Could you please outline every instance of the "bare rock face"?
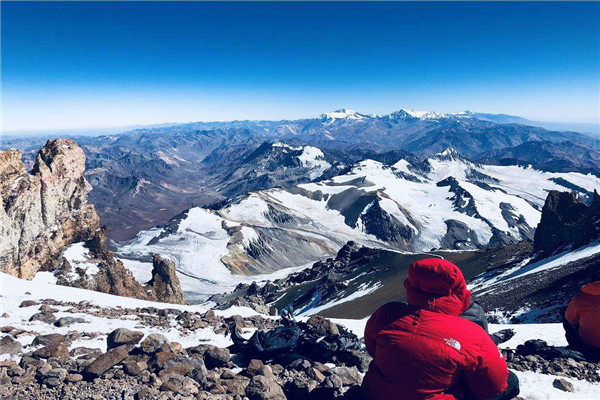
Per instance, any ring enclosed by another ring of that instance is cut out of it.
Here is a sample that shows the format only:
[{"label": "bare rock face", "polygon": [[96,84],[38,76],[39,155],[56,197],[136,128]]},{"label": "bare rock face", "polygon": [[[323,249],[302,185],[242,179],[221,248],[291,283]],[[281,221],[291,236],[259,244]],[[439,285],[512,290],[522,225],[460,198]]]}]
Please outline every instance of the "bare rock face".
[{"label": "bare rock face", "polygon": [[21,152],[16,150],[0,151],[0,236],[0,270],[24,279],[31,279],[39,269],[52,266],[60,256],[66,246],[77,241],[87,240],[99,227],[99,218],[93,206],[87,203],[87,196],[92,188],[84,178],[85,158],[83,150],[71,139],[57,139],[50,141],[39,151],[32,172],[28,173],[21,159]]},{"label": "bare rock face", "polygon": [[167,259],[163,259],[159,254],[154,254],[153,259],[152,279],[148,282],[148,286],[159,301],[178,304],[186,304],[181,290],[180,282],[176,274],[175,264],[171,261]]},{"label": "bare rock face", "polygon": [[534,240],[534,251],[549,255],[568,246],[574,249],[585,245],[600,238],[600,196],[595,190],[590,206],[586,206],[575,192],[566,192],[550,191],[542,211],[541,220],[536,230]]}]

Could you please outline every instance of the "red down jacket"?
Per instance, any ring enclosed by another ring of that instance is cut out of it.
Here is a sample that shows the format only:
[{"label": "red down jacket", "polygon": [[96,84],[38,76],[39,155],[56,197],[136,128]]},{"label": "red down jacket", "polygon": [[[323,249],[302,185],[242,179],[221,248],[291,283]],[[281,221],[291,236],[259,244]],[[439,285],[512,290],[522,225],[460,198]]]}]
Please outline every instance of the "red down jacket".
[{"label": "red down jacket", "polygon": [[461,271],[453,264],[443,259],[431,258],[418,261],[410,266],[408,278],[405,282],[408,303],[389,303],[379,308],[368,320],[365,331],[365,339],[367,350],[374,358],[363,381],[363,392],[365,399],[432,399],[439,400],[462,399],[466,390],[477,399],[488,399],[500,394],[507,389],[508,368],[499,351],[486,332],[475,323],[457,316],[469,307],[470,294]]}]

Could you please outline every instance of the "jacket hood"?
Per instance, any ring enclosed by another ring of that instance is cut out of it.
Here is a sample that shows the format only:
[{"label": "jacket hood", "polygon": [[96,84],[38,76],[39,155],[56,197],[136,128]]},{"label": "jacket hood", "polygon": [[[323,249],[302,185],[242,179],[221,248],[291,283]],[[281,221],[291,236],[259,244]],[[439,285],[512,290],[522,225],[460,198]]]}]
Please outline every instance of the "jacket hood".
[{"label": "jacket hood", "polygon": [[445,314],[457,316],[469,308],[471,297],[471,292],[467,289],[465,279],[462,273],[458,267],[452,263],[446,260],[438,258],[427,258],[416,262],[411,265],[408,272],[408,277],[404,283],[407,295],[407,300],[409,304],[419,308],[437,312]]},{"label": "jacket hood", "polygon": [[585,285],[582,288],[582,292],[589,295],[600,296],[600,281],[596,281]]}]

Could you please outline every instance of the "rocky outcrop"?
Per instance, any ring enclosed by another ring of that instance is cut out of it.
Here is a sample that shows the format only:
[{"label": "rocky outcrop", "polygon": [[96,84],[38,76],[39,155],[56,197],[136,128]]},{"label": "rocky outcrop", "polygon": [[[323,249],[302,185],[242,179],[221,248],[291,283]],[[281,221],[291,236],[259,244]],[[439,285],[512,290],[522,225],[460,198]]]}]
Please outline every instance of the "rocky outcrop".
[{"label": "rocky outcrop", "polygon": [[96,233],[86,244],[89,249],[91,254],[98,263],[98,271],[87,284],[87,288],[101,292],[121,296],[137,298],[145,300],[156,300],[134,277],[130,271],[125,268],[122,262],[114,258],[112,251],[108,250],[106,234],[107,230],[104,226],[103,229]]},{"label": "rocky outcrop", "polygon": [[84,178],[85,157],[81,148],[71,139],[57,139],[48,142],[38,153],[31,174],[27,171],[21,159],[21,152],[16,150],[0,151],[0,200],[2,204],[0,208],[0,270],[22,278],[31,279],[39,269],[50,267],[59,257],[65,247],[71,243],[88,239],[99,227],[99,218],[93,206],[87,203],[87,196],[92,188]]},{"label": "rocky outcrop", "polygon": [[170,303],[181,304],[185,304],[179,280],[176,274],[175,264],[171,261],[167,259],[163,259],[159,254],[153,254],[153,263],[152,278],[148,285],[155,297],[161,301]]},{"label": "rocky outcrop", "polygon": [[566,192],[550,191],[542,211],[541,220],[536,230],[534,240],[534,251],[539,252],[545,256],[553,253],[568,246],[572,249],[578,248],[591,242],[600,239],[600,196],[595,190],[590,207],[579,198],[575,192]]},{"label": "rocky outcrop", "polygon": [[68,280],[70,266],[64,264],[59,274],[58,283],[88,289],[120,296],[178,304],[185,304],[179,280],[177,276],[174,263],[155,254],[153,258],[152,279],[145,285],[138,282],[130,271],[126,269],[122,262],[114,257],[114,253],[108,249],[107,228],[105,227],[98,231],[85,243],[90,252],[90,262],[97,263],[99,271],[89,278],[82,270],[77,280]]}]

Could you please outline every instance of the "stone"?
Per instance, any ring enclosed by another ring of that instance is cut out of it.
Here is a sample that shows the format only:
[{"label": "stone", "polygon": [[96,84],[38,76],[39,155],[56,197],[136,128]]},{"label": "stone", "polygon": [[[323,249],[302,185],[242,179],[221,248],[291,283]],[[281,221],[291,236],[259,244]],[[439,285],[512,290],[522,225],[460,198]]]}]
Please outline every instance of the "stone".
[{"label": "stone", "polygon": [[244,375],[251,378],[257,375],[261,375],[269,377],[274,378],[274,375],[270,366],[265,364],[260,360],[256,359],[252,359],[249,364],[245,371]]},{"label": "stone", "polygon": [[0,339],[0,354],[7,354],[12,355],[17,354],[21,351],[22,347],[20,342],[15,340],[9,336],[5,336]]},{"label": "stone", "polygon": [[336,367],[332,369],[332,373],[340,378],[342,382],[343,386],[349,386],[360,385],[362,382],[362,377],[357,368],[352,366],[351,368],[342,366],[343,367]]},{"label": "stone", "polygon": [[66,378],[68,374],[67,369],[63,368],[53,368],[44,374],[42,381],[46,386],[51,387],[55,387],[61,385]]},{"label": "stone", "polygon": [[148,354],[152,354],[158,351],[161,347],[161,346],[167,342],[167,340],[165,336],[161,334],[156,333],[152,333],[145,338],[140,344],[142,351]]},{"label": "stone", "polygon": [[36,346],[43,345],[45,346],[50,344],[67,343],[69,342],[67,338],[64,335],[56,333],[52,333],[50,334],[40,335],[34,338],[31,345]]},{"label": "stone", "polygon": [[204,354],[204,361],[207,368],[210,369],[222,367],[226,365],[229,361],[230,357],[230,353],[228,349],[224,348],[220,348],[216,346],[208,345]]},{"label": "stone", "polygon": [[110,349],[124,345],[134,345],[138,344],[143,337],[144,333],[140,331],[134,331],[124,328],[118,328],[110,333],[107,337],[107,348]]},{"label": "stone", "polygon": [[29,320],[30,322],[37,321],[46,322],[44,323],[52,324],[56,321],[56,317],[52,313],[46,312],[40,312],[31,316]]},{"label": "stone", "polygon": [[338,328],[336,324],[331,321],[330,320],[318,315],[312,315],[305,323],[319,333],[325,336],[338,336],[340,333]]},{"label": "stone", "polygon": [[170,352],[160,351],[153,355],[151,362],[152,365],[157,367],[162,369],[165,363],[165,362],[172,358],[176,357],[175,353]]},{"label": "stone", "polygon": [[52,343],[33,352],[31,356],[38,358],[43,358],[47,359],[52,357],[61,359],[65,360],[69,359],[69,350],[64,344],[60,343]]},{"label": "stone", "polygon": [[20,303],[19,308],[29,307],[34,306],[38,304],[36,301],[30,300],[25,300]]},{"label": "stone", "polygon": [[41,360],[33,357],[27,356],[22,356],[20,363],[19,361],[19,366],[25,369],[36,369],[40,367],[45,363]]},{"label": "stone", "polygon": [[146,400],[152,398],[151,391],[149,388],[143,388],[141,389],[135,393],[134,398],[134,400]]},{"label": "stone", "polygon": [[78,323],[84,323],[86,322],[84,318],[76,317],[61,317],[53,324],[57,327],[67,327],[73,324]]},{"label": "stone", "polygon": [[364,351],[356,350],[345,350],[338,353],[337,356],[339,360],[343,362],[347,366],[351,367],[356,366],[360,372],[366,373],[372,360],[372,357]]},{"label": "stone", "polygon": [[65,380],[68,382],[78,382],[83,380],[83,376],[80,374],[75,373],[71,373],[67,375]]},{"label": "stone", "polygon": [[124,371],[129,375],[133,376],[137,376],[141,375],[143,371],[147,370],[148,366],[146,362],[144,361],[132,361],[134,360],[128,361],[127,360],[123,362]]},{"label": "stone", "polygon": [[572,384],[566,380],[561,378],[558,378],[553,381],[553,387],[565,392],[574,392],[574,388]]},{"label": "stone", "polygon": [[16,376],[12,378],[12,383],[18,385],[26,385],[31,383],[35,381],[35,379],[34,377],[30,375],[25,375],[27,376]]},{"label": "stone", "polygon": [[343,384],[342,380],[338,375],[334,374],[331,375],[326,377],[325,381],[323,382],[323,386],[327,388],[331,388],[336,389],[342,388]]},{"label": "stone", "polygon": [[252,378],[246,388],[245,393],[249,400],[285,400],[287,399],[282,388],[275,379],[261,375],[257,375]]},{"label": "stone", "polygon": [[307,370],[307,375],[311,378],[318,382],[319,384],[323,382],[326,378],[321,371],[320,371],[316,368],[309,368],[311,369]]},{"label": "stone", "polygon": [[69,353],[71,357],[75,357],[83,355],[94,354],[99,355],[101,354],[101,350],[96,348],[80,347],[76,347],[72,349],[71,349]]},{"label": "stone", "polygon": [[172,374],[164,381],[160,387],[160,390],[167,391],[171,391],[175,393],[187,396],[198,393],[198,389],[193,380],[187,377],[177,374]]},{"label": "stone", "polygon": [[43,304],[39,307],[39,311],[55,313],[59,311],[59,310],[47,304]]},{"label": "stone", "polygon": [[86,380],[92,380],[102,375],[109,369],[124,360],[128,355],[127,346],[123,345],[109,350],[105,353],[101,355],[85,368],[83,375]]},{"label": "stone", "polygon": [[4,313],[0,316],[3,318],[10,318],[10,315],[8,313]]},{"label": "stone", "polygon": [[186,375],[191,372],[198,369],[206,369],[204,363],[202,359],[198,357],[193,357],[189,358],[184,356],[175,356],[165,361],[163,365],[163,370],[159,374],[162,378],[162,375],[176,373],[182,375]]}]

